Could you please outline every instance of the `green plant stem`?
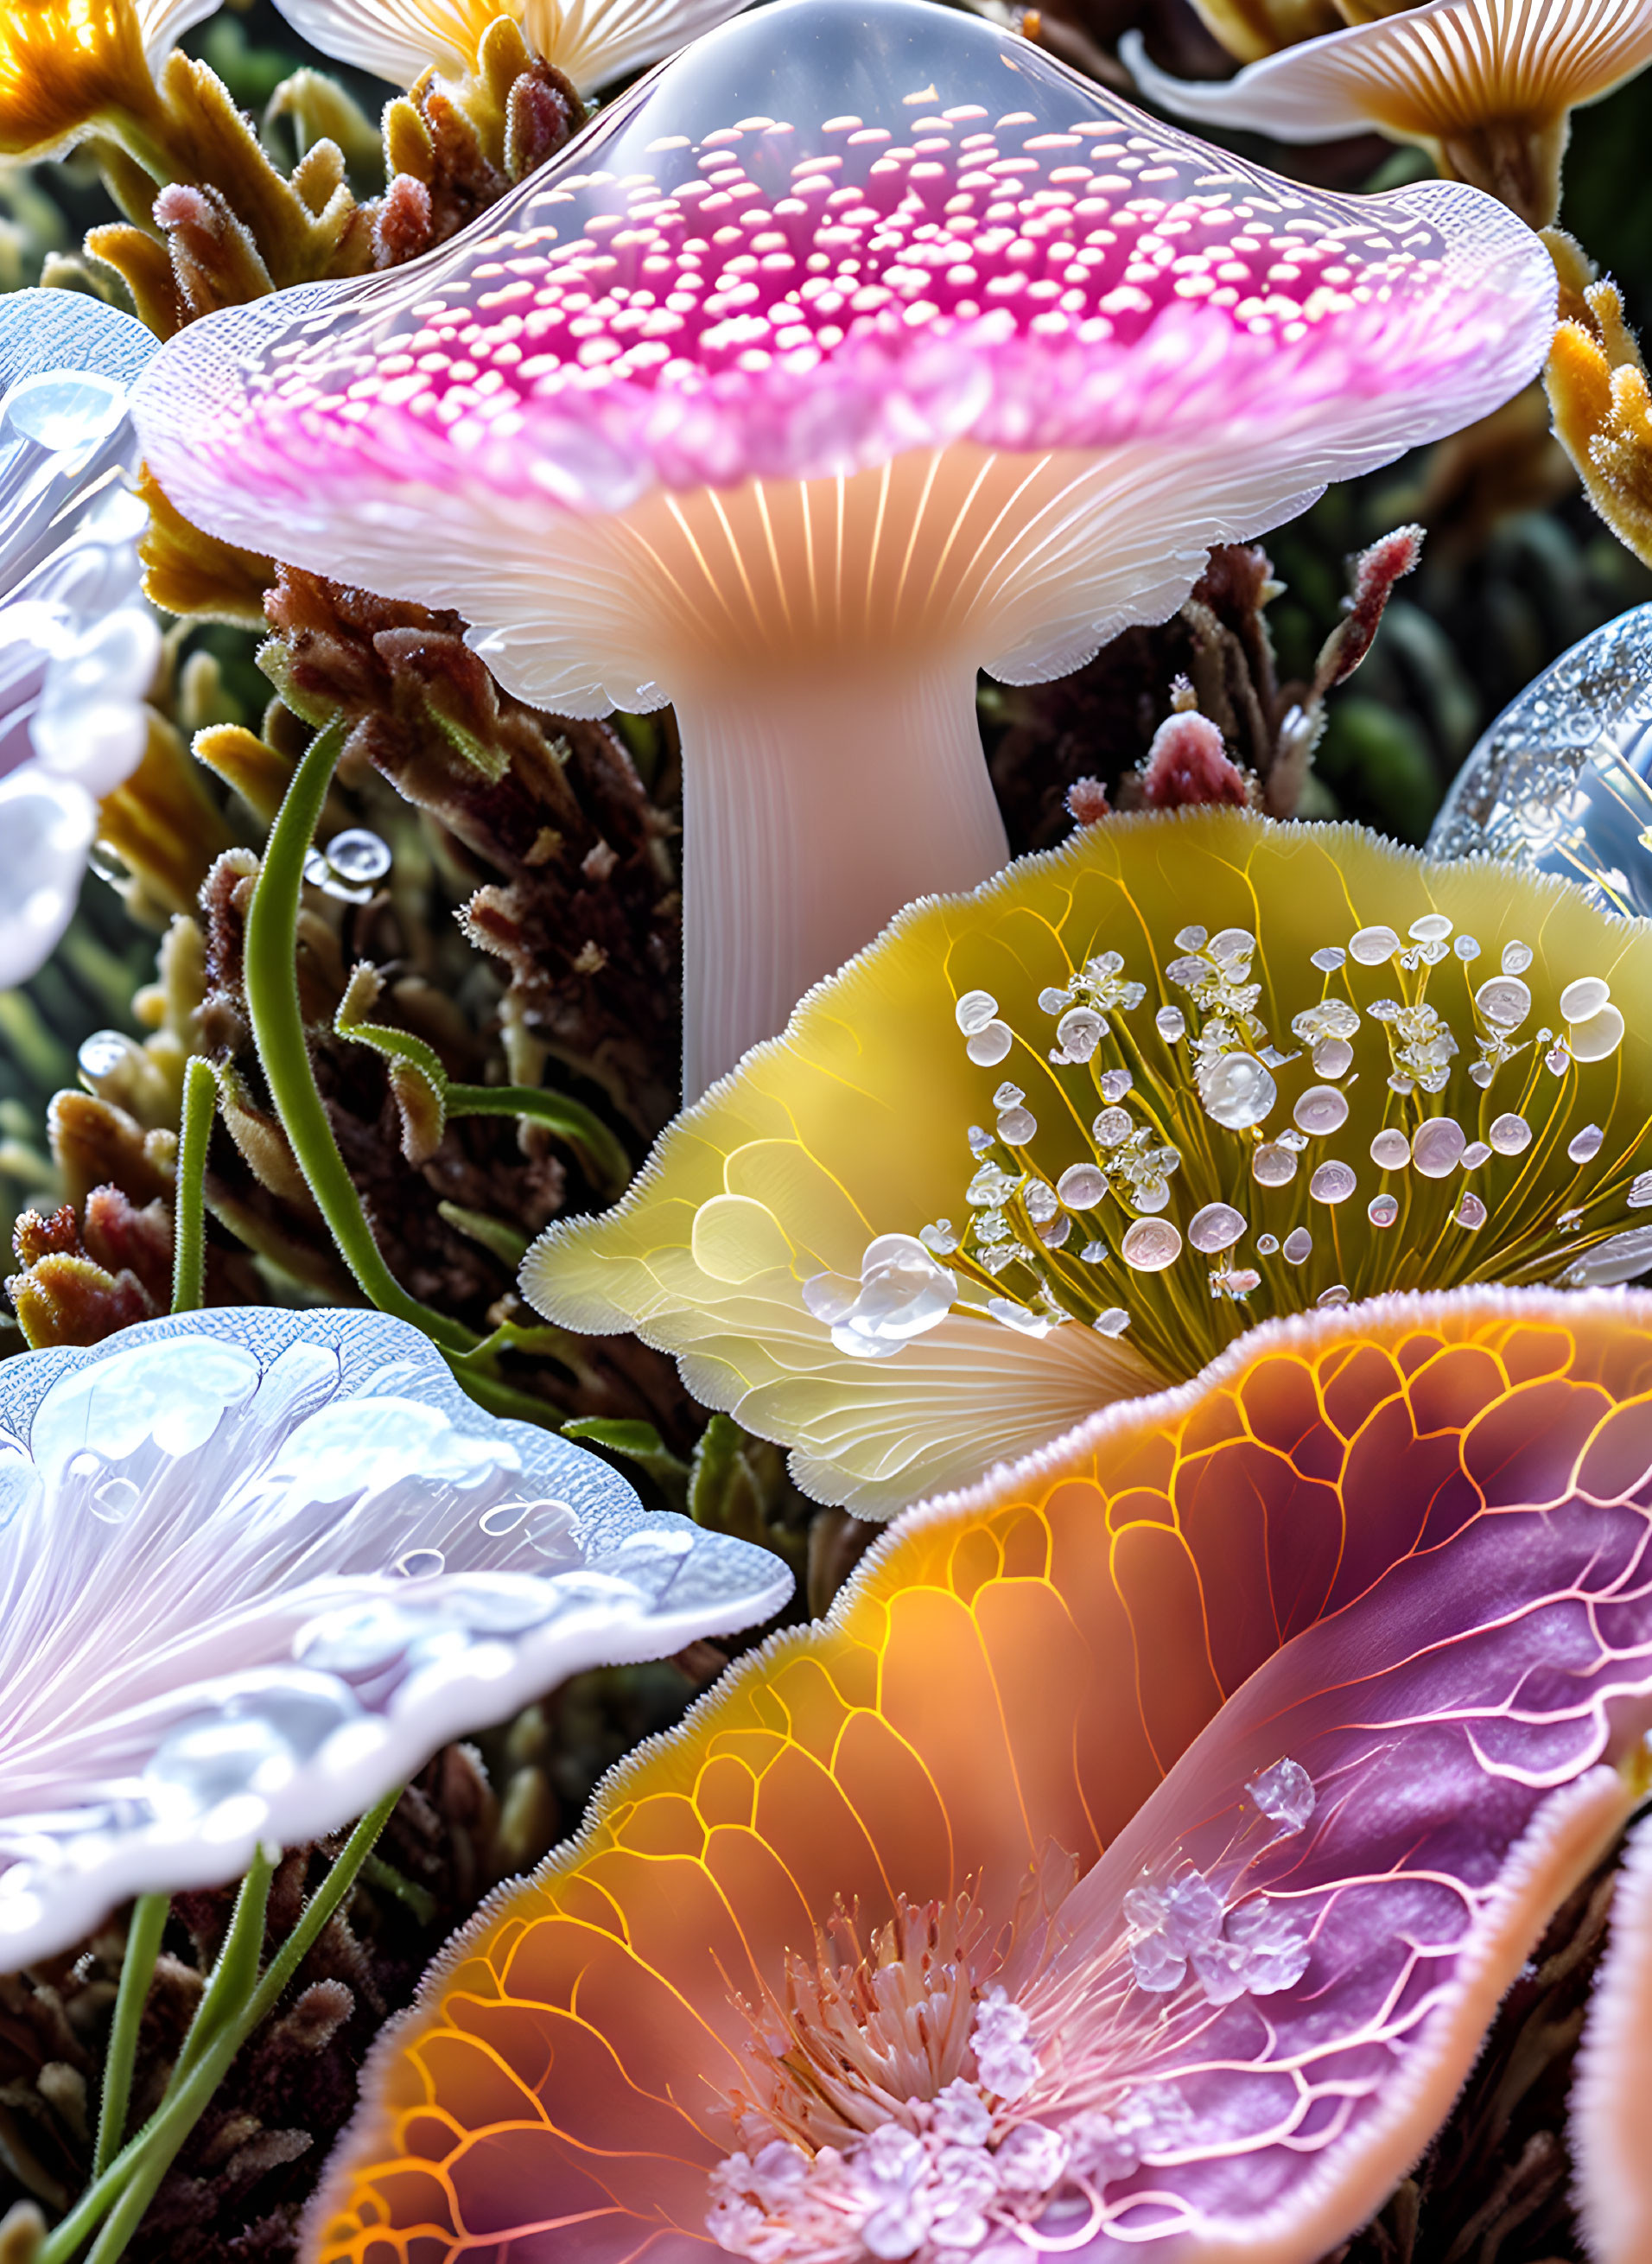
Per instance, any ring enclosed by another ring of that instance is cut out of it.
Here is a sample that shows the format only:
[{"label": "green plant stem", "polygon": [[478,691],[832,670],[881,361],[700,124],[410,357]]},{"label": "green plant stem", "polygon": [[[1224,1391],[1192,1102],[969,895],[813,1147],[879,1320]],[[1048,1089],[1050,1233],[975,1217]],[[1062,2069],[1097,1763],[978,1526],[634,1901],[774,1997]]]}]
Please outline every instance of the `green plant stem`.
[{"label": "green plant stem", "polygon": [[204,1303],[206,1258],[204,1186],[206,1157],[215,1107],[217,1083],[213,1065],[199,1056],[187,1063],[184,1084],[180,1135],[175,1180],[173,1277],[171,1310],[174,1314],[199,1310]]},{"label": "green plant stem", "polygon": [[120,2150],[123,2139],[141,2021],[170,1908],[170,1898],[163,1893],[140,1896],[134,1903],[129,1924],[114,2013],[107,2046],[92,2169],[93,2180],[101,2175]]},{"label": "green plant stem", "polygon": [[272,1865],[261,1852],[243,1883],[230,1931],[160,2108],[83,2195],[40,2247],[36,2264],[69,2264],[101,2220],[103,2225],[85,2264],[112,2264],[123,2253],[159,2185],[244,2043],[267,2018],[359,1873],[400,1796],[397,1787],[363,1817],[280,1949],[254,1986]]},{"label": "green plant stem", "polygon": [[628,1183],[633,1172],[629,1158],[619,1138],[592,1112],[566,1097],[536,1088],[518,1085],[493,1086],[447,1084],[443,1095],[447,1115],[483,1114],[517,1116],[541,1124],[582,1152],[591,1165],[603,1192],[616,1194]]},{"label": "green plant stem", "polygon": [[396,1281],[379,1251],[332,1134],[310,1063],[300,1002],[295,943],[304,863],[344,740],[344,723],[337,720],[321,729],[299,766],[272,829],[247,913],[244,941],[245,985],[255,1042],[273,1105],[326,1224],[366,1297],[379,1309],[415,1325],[446,1350],[463,1353],[477,1341],[471,1331],[409,1295]]}]

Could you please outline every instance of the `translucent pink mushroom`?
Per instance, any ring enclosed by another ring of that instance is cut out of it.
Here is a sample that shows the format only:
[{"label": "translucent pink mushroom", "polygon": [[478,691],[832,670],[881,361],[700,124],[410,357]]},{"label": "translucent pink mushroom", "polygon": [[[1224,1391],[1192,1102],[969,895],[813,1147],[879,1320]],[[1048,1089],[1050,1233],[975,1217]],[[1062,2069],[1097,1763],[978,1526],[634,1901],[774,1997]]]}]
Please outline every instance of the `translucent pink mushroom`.
[{"label": "translucent pink mushroom", "polygon": [[1501,208],[1460,185],[1431,184],[1365,200],[1304,190],[1149,119],[1018,39],[923,0],[780,0],[714,33],[623,99],[568,152],[435,256],[397,273],[293,292],[199,323],[164,349],[139,394],[137,421],[151,464],[180,508],[212,531],[375,590],[458,608],[499,678],[519,695],[571,715],[677,704],[685,773],[685,1092],[692,1099],[909,899],[981,882],[1006,855],[975,719],[976,668],[1022,683],[1070,671],[1124,625],[1165,616],[1188,591],[1209,545],[1272,527],[1322,488],[1482,415],[1536,372],[1551,333],[1556,286],[1541,246]]},{"label": "translucent pink mushroom", "polygon": [[1647,1819],[1631,1834],[1614,1887],[1610,1946],[1593,1990],[1571,2103],[1570,2137],[1579,2172],[1576,2197],[1588,2251],[1598,2264],[1641,2264],[1652,2252],[1652,2159],[1648,2159],[1648,2099],[1652,2094],[1652,1819]]}]

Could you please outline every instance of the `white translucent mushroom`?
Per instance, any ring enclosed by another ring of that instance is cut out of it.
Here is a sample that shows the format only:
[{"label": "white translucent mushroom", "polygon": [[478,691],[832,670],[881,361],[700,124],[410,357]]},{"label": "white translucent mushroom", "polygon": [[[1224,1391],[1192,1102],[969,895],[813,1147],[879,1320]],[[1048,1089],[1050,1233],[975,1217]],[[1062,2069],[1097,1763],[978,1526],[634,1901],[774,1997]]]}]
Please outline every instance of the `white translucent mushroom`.
[{"label": "white translucent mushroom", "polygon": [[468,1401],[424,1337],[373,1313],[220,1310],[138,1325],[96,1349],[27,1353],[0,1364],[0,1969],[11,1970],[66,1948],[129,1895],[219,1884],[243,1872],[260,1842],[300,1843],[343,1826],[407,1777],[446,1740],[502,1717],[584,1667],[667,1656],[696,1637],[760,1622],[786,1600],[791,1577],[772,1554],[642,1506],[612,1469],[544,1429],[492,1419]]},{"label": "white translucent mushroom", "polygon": [[460,75],[475,69],[482,39],[490,23],[504,14],[516,18],[535,51],[562,70],[582,91],[601,86],[677,50],[733,14],[743,0],[275,0],[281,12],[300,33],[322,52],[402,86],[410,86],[429,68]]},{"label": "white translucent mushroom", "polygon": [[31,290],[0,295],[0,989],[32,976],[53,948],[73,911],[96,825],[98,801],[120,783],[141,758],[149,730],[143,702],[160,656],[160,629],[140,598],[141,570],[134,544],[148,515],[125,482],[137,455],[127,390],[158,345],[141,324],[85,295],[66,291]]}]

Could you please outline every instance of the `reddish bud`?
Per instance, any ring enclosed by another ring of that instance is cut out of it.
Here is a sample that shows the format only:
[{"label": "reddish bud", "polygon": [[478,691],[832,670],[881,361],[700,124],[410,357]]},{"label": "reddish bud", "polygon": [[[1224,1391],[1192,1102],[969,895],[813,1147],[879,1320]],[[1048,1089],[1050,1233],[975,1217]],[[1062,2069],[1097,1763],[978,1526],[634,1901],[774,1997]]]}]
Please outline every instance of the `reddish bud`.
[{"label": "reddish bud", "polygon": [[1246,777],[1228,756],[1221,732],[1208,719],[1194,711],[1173,713],[1157,729],[1141,772],[1142,796],[1147,807],[1161,809],[1217,803],[1244,807],[1250,802]]},{"label": "reddish bud", "polygon": [[1076,780],[1068,788],[1065,797],[1066,807],[1076,825],[1085,826],[1097,823],[1111,814],[1107,790],[1102,780],[1086,775]]}]

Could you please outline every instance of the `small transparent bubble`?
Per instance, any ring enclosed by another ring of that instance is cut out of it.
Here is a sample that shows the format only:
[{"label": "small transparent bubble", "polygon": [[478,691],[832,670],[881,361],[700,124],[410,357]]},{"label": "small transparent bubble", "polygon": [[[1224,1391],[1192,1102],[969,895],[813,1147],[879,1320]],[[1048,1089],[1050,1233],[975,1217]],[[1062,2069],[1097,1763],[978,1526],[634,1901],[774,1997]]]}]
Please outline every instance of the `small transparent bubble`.
[{"label": "small transparent bubble", "polygon": [[1118,1107],[1110,1107],[1098,1113],[1092,1123],[1092,1135],[1099,1149],[1109,1150],[1118,1146],[1129,1136],[1133,1124],[1127,1110]]},{"label": "small transparent bubble", "polygon": [[445,1556],[441,1550],[432,1548],[420,1548],[407,1551],[390,1566],[391,1573],[412,1580],[428,1579],[440,1574],[445,1569]]},{"label": "small transparent bubble", "polygon": [[1313,1237],[1307,1228],[1297,1228],[1287,1236],[1282,1246],[1283,1254],[1287,1262],[1294,1266],[1303,1264],[1310,1255],[1313,1248]]},{"label": "small transparent bubble", "polygon": [[1230,1205],[1219,1201],[1204,1206],[1189,1223],[1187,1239],[1194,1249],[1206,1254],[1213,1254],[1231,1247],[1245,1231],[1247,1223],[1244,1215]]},{"label": "small transparent bubble", "polygon": [[1061,1202],[1070,1210],[1080,1211],[1094,1208],[1106,1192],[1107,1179],[1098,1166],[1085,1162],[1069,1166],[1057,1181],[1056,1191]]},{"label": "small transparent bubble", "polygon": [[1263,1122],[1276,1103],[1279,1090],[1271,1073],[1253,1054],[1241,1051],[1225,1055],[1199,1069],[1197,1078],[1199,1099],[1207,1114],[1226,1129],[1246,1130]]},{"label": "small transparent bubble", "polygon": [[1177,949],[1187,952],[1197,952],[1203,948],[1208,939],[1208,932],[1203,926],[1189,925],[1178,931],[1173,940]]},{"label": "small transparent bubble", "polygon": [[1313,1049],[1312,1061],[1315,1073],[1322,1078],[1337,1079],[1344,1076],[1353,1063],[1353,1049],[1344,1039],[1333,1038],[1323,1041]]},{"label": "small transparent bubble", "polygon": [[986,1027],[997,1013],[997,1001],[989,992],[977,990],[965,993],[958,999],[954,1012],[958,1028],[967,1036],[974,1035]]},{"label": "small transparent bubble", "polygon": [[1367,1208],[1367,1215],[1373,1224],[1380,1229],[1385,1229],[1393,1225],[1398,1217],[1400,1206],[1396,1198],[1392,1194],[1381,1194],[1373,1198]]},{"label": "small transparent bubble", "polygon": [[[1070,989],[1047,987],[1039,993],[1038,1005],[1047,1015],[1059,1016],[1071,1003]],[[991,1011],[996,1012],[996,1001]],[[983,997],[987,994],[975,994]]]},{"label": "small transparent bubble", "polygon": [[1351,940],[1348,947],[1349,954],[1359,964],[1368,966],[1379,965],[1391,959],[1400,950],[1400,939],[1394,930],[1385,925],[1378,924],[1361,929]]},{"label": "small transparent bubble", "polygon": [[1121,1245],[1121,1253],[1127,1265],[1133,1270],[1147,1272],[1161,1271],[1173,1264],[1182,1250],[1182,1237],[1173,1223],[1160,1217],[1136,1220],[1126,1232]]},{"label": "small transparent bubble", "polygon": [[1323,1085],[1307,1088],[1299,1098],[1293,1111],[1293,1121],[1301,1130],[1311,1136],[1322,1136],[1336,1131],[1345,1122],[1349,1113],[1349,1103],[1344,1094],[1334,1085]]},{"label": "small transparent bubble", "polygon": [[525,1499],[512,1499],[494,1506],[482,1514],[478,1521],[480,1529],[491,1538],[502,1537],[518,1527],[526,1517],[533,1504]]},{"label": "small transparent bubble", "polygon": [[1127,1309],[1114,1306],[1107,1309],[1098,1315],[1093,1324],[1095,1331],[1105,1336],[1115,1337],[1122,1333],[1128,1325],[1130,1317]]},{"label": "small transparent bubble", "polygon": [[1246,1791],[1261,1813],[1270,1820],[1281,1825],[1292,1834],[1303,1829],[1313,1815],[1316,1801],[1312,1781],[1305,1768],[1293,1760],[1283,1758],[1247,1784]]},{"label": "small transparent bubble", "polygon": [[1084,1245],[1079,1255],[1083,1262],[1093,1265],[1105,1263],[1110,1255],[1107,1244],[1100,1240],[1093,1240]]},{"label": "small transparent bubble", "polygon": [[1322,1292],[1315,1300],[1316,1308],[1322,1310],[1331,1310],[1347,1305],[1350,1302],[1350,1293],[1345,1285],[1337,1284]]},{"label": "small transparent bubble", "polygon": [[1419,918],[1409,925],[1407,933],[1410,939],[1420,943],[1442,943],[1452,935],[1453,923],[1443,914],[1432,913]]},{"label": "small transparent bubble", "polygon": [[1457,956],[1465,962],[1471,961],[1481,955],[1482,947],[1474,936],[1466,933],[1456,936],[1453,947]]},{"label": "small transparent bubble", "polygon": [[1496,1118],[1489,1131],[1491,1147],[1501,1155],[1512,1156],[1520,1153],[1530,1144],[1532,1136],[1530,1125],[1521,1114],[1506,1113]]},{"label": "small transparent bubble", "polygon": [[92,1515],[100,1521],[110,1524],[123,1524],[138,1507],[141,1498],[141,1489],[131,1478],[111,1476],[93,1487],[90,1506]]},{"label": "small transparent bubble", "polygon": [[1007,1056],[1012,1045],[1012,1033],[1007,1025],[999,1020],[989,1020],[967,1037],[966,1049],[968,1058],[978,1066],[994,1067]]},{"label": "small transparent bubble", "polygon": [[1489,1088],[1495,1076],[1495,1066],[1490,1063],[1481,1061],[1471,1064],[1468,1072],[1470,1078],[1482,1090]]},{"label": "small transparent bubble", "polygon": [[1587,1020],[1572,1024],[1569,1029],[1569,1051],[1579,1063],[1590,1063],[1608,1058],[1621,1043],[1626,1027],[1623,1015],[1617,1007],[1608,1003]]},{"label": "small transparent bubble", "polygon": [[1018,1107],[1005,1110],[997,1120],[998,1137],[1011,1146],[1024,1146],[1034,1137],[1038,1128],[1036,1118],[1025,1108]]},{"label": "small transparent bubble", "polygon": [[1485,1020],[1499,1029],[1514,1029],[1530,1014],[1532,1002],[1529,988],[1517,975],[1507,973],[1489,978],[1474,993],[1474,1003]]},{"label": "small transparent bubble", "polygon": [[1410,1143],[1404,1132],[1396,1127],[1388,1127],[1378,1132],[1371,1143],[1370,1152],[1372,1160],[1384,1170],[1403,1169],[1410,1160]]},{"label": "small transparent bubble", "polygon": [[1104,1073],[1099,1083],[1099,1091],[1104,1102],[1112,1106],[1121,1101],[1132,1088],[1134,1081],[1132,1074],[1128,1070],[1116,1069]]},{"label": "small transparent bubble", "polygon": [[1260,1255],[1270,1256],[1277,1253],[1280,1247],[1279,1237],[1270,1233],[1264,1233],[1257,1238],[1256,1247]]},{"label": "small transparent bubble", "polygon": [[1210,955],[1225,966],[1250,958],[1256,948],[1256,936],[1250,931],[1236,926],[1221,930],[1210,939],[1206,947]]},{"label": "small transparent bubble", "polygon": [[1316,1200],[1332,1205],[1346,1201],[1354,1194],[1357,1183],[1356,1175],[1351,1167],[1341,1161],[1332,1160],[1321,1165],[1314,1172],[1309,1183],[1310,1194]]},{"label": "small transparent bubble", "polygon": [[106,1029],[93,1032],[82,1041],[76,1056],[78,1067],[86,1078],[94,1081],[112,1076],[134,1054],[142,1058],[141,1050],[129,1037],[119,1032]]},{"label": "small transparent bubble", "polygon": [[391,868],[392,854],[388,844],[375,833],[364,828],[350,828],[337,834],[327,845],[326,858],[337,874],[353,887],[370,886],[383,879]]},{"label": "small transparent bubble", "polygon": [[1558,1077],[1565,1074],[1572,1057],[1567,1047],[1563,1045],[1555,1045],[1549,1049],[1545,1056],[1546,1065],[1551,1073]]},{"label": "small transparent bubble", "polygon": [[1090,1008],[1082,1006],[1070,1009],[1062,1014],[1057,1027],[1057,1039],[1069,1058],[1075,1062],[1088,1061],[1093,1055],[1105,1032],[1106,1025],[1102,1016]]},{"label": "small transparent bubble", "polygon": [[993,1097],[993,1107],[1000,1111],[1011,1108],[1024,1101],[1025,1098],[1025,1091],[1012,1082],[1005,1080],[995,1092]]},{"label": "small transparent bubble", "polygon": [[1462,1196],[1453,1215],[1454,1222],[1466,1229],[1476,1230],[1482,1226],[1488,1215],[1485,1204],[1477,1195],[1466,1192]]},{"label": "small transparent bubble", "polygon": [[1453,1118],[1442,1116],[1424,1120],[1414,1135],[1411,1145],[1413,1166],[1423,1175],[1431,1179],[1446,1178],[1458,1168],[1467,1146],[1466,1135]]},{"label": "small transparent bubble", "polygon": [[1532,948],[1521,940],[1514,940],[1505,945],[1501,954],[1500,966],[1505,975],[1518,976],[1523,975],[1531,966],[1533,955]]},{"label": "small transparent bubble", "polygon": [[1263,1142],[1254,1149],[1251,1159],[1252,1176],[1259,1184],[1268,1186],[1279,1186],[1289,1183],[1294,1178],[1298,1166],[1297,1154],[1282,1142]]},{"label": "small transparent bubble", "polygon": [[1315,950],[1311,955],[1311,964],[1322,972],[1334,972],[1343,967],[1347,958],[1346,951],[1338,947],[1327,947]]},{"label": "small transparent bubble", "polygon": [[1467,1171],[1477,1170],[1489,1160],[1493,1151],[1485,1142],[1476,1141],[1470,1143],[1465,1150],[1461,1159],[1461,1168]]},{"label": "small transparent bubble", "polygon": [[1168,1043],[1173,1043],[1180,1040],[1185,1033],[1185,1019],[1181,1010],[1173,1006],[1166,1006],[1158,1010],[1155,1017],[1156,1028],[1162,1038]]},{"label": "small transparent bubble", "polygon": [[1589,1162],[1598,1153],[1604,1140],[1604,1134],[1600,1127],[1590,1123],[1580,1129],[1569,1143],[1567,1154],[1573,1163],[1580,1165]]},{"label": "small transparent bubble", "polygon": [[1562,1018],[1569,1022],[1582,1022],[1590,1020],[1609,1003],[1610,989],[1607,982],[1597,976],[1587,976],[1576,979],[1567,984],[1561,993],[1560,1010]]}]

